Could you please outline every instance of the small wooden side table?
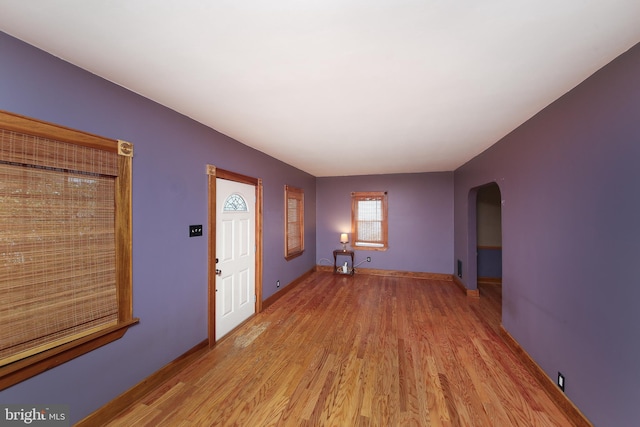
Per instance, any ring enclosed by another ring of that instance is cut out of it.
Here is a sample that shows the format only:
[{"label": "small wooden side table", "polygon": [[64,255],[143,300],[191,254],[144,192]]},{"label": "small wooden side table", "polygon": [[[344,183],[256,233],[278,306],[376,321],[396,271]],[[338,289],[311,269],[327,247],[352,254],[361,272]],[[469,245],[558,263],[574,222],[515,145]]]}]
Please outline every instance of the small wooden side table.
[{"label": "small wooden side table", "polygon": [[[354,262],[354,251],[350,250],[333,250],[334,264],[334,274],[348,275],[352,275],[355,273]],[[351,258],[351,266],[348,265],[348,269],[346,273],[342,272],[342,266],[338,266],[337,259],[340,256],[347,256]]]}]

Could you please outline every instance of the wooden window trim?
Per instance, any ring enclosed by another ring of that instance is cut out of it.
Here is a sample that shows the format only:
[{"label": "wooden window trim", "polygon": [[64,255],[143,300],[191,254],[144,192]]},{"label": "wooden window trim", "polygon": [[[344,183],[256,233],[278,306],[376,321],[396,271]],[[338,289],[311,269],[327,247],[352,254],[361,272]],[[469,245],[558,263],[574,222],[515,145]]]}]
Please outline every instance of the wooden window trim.
[{"label": "wooden window trim", "polygon": [[[302,189],[286,185],[285,186],[285,199],[284,208],[285,226],[284,239],[285,259],[289,260],[299,256],[304,252],[304,193]],[[290,224],[294,224],[297,228],[300,235],[300,247],[289,248],[289,241],[288,237],[290,233]],[[298,219],[290,222],[288,205],[290,199],[294,199],[299,202]]]},{"label": "wooden window trim", "polygon": [[115,197],[116,211],[115,215],[116,257],[116,286],[118,309],[118,319],[117,324],[105,328],[89,335],[32,355],[0,367],[0,390],[4,389],[95,349],[121,338],[131,326],[139,322],[138,318],[133,318],[132,283],[132,195],[131,186],[133,145],[124,141],[113,140],[0,110],[0,128],[10,131],[93,148],[118,153],[118,176],[115,180]]},{"label": "wooden window trim", "polygon": [[[352,192],[351,195],[352,200],[351,217],[351,224],[352,242],[351,247],[355,250],[365,250],[386,251],[388,248],[388,203],[387,192]],[[382,232],[382,238],[378,243],[382,246],[373,246],[359,245],[358,243],[362,241],[359,236],[357,223],[358,209],[358,203],[366,199],[373,199],[380,199],[382,202],[382,218],[381,222]]]}]

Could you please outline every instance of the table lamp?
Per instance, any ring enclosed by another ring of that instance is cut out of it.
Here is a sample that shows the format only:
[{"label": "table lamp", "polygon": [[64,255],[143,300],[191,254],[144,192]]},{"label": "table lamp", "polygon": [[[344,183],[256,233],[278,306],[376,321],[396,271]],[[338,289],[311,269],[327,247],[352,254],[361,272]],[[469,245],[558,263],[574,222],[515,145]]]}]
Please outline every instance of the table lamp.
[{"label": "table lamp", "polygon": [[343,251],[347,252],[346,251],[346,244],[349,242],[348,235],[347,233],[341,233],[340,238],[340,242],[343,246]]}]

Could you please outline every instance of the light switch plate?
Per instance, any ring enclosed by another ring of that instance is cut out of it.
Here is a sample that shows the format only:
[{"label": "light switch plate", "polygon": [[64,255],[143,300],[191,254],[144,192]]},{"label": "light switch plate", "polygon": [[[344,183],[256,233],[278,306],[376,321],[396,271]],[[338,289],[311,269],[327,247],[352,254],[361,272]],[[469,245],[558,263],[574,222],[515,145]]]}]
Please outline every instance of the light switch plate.
[{"label": "light switch plate", "polygon": [[190,225],[189,228],[189,237],[203,236],[202,235],[202,229],[203,229],[202,225]]}]

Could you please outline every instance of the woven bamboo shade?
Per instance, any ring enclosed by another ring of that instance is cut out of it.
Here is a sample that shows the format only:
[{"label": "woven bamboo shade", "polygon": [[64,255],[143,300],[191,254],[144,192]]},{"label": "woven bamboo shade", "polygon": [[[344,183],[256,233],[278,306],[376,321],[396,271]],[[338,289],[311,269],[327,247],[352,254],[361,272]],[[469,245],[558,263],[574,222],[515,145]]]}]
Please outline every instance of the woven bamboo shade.
[{"label": "woven bamboo shade", "polygon": [[303,220],[304,198],[302,190],[294,187],[285,186],[286,216],[286,238],[285,257],[294,255],[300,253],[304,250],[304,229]]},{"label": "woven bamboo shade", "polygon": [[117,173],[117,153],[8,131],[0,131],[0,366],[75,339],[116,323],[118,319],[115,248],[115,181]]},{"label": "woven bamboo shade", "polygon": [[288,201],[288,211],[287,215],[288,223],[287,231],[288,247],[291,252],[296,252],[301,250],[301,236],[299,224],[301,209],[301,204],[299,199],[295,198],[290,198]]}]

